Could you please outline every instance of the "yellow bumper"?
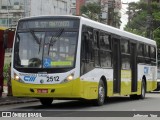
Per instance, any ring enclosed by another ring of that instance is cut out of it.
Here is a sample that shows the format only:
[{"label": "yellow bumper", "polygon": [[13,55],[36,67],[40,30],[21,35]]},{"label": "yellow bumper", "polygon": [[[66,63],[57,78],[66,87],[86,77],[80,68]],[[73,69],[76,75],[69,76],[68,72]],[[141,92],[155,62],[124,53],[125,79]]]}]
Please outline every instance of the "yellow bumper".
[{"label": "yellow bumper", "polygon": [[[31,84],[21,83],[14,80],[12,80],[12,88],[13,96],[20,97],[31,97],[35,98],[44,97],[61,98],[73,98],[77,99],[81,98],[88,99],[96,99],[98,94],[98,83],[94,82],[80,81],[80,79],[76,79],[69,82],[61,84]],[[41,90],[46,90],[49,92],[45,93],[38,93],[39,88]]]}]

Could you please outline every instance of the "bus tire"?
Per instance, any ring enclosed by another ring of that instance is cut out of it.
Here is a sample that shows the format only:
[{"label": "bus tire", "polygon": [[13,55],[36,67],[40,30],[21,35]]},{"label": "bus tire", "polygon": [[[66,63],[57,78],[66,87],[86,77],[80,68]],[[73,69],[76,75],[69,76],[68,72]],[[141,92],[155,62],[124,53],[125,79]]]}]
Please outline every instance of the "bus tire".
[{"label": "bus tire", "polygon": [[142,80],[141,93],[141,95],[138,95],[138,98],[141,99],[145,99],[146,89],[146,84],[144,80]]},{"label": "bus tire", "polygon": [[53,101],[53,98],[41,98],[39,99],[41,104],[47,106],[51,105]]},{"label": "bus tire", "polygon": [[146,84],[144,80],[142,80],[141,93],[140,95],[130,95],[130,99],[136,100],[139,99],[144,99],[145,98],[146,90]]},{"label": "bus tire", "polygon": [[94,101],[95,105],[98,106],[102,106],[104,104],[105,100],[106,90],[104,82],[101,80],[99,81],[98,90],[98,98],[95,100]]}]

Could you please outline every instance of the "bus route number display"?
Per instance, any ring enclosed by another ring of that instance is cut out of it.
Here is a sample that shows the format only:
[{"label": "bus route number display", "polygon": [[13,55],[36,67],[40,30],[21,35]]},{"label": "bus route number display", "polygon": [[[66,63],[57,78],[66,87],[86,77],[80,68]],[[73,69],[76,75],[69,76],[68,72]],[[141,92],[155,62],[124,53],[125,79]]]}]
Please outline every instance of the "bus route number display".
[{"label": "bus route number display", "polygon": [[50,21],[49,23],[49,27],[65,27],[63,28],[68,27],[66,28],[70,27],[70,22],[68,21]]}]

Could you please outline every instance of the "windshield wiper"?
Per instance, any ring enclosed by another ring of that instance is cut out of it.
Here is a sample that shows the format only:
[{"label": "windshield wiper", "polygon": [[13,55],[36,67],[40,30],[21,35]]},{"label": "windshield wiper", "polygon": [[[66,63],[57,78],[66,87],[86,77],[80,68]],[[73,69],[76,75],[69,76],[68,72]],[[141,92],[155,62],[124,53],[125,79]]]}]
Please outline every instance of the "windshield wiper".
[{"label": "windshield wiper", "polygon": [[52,45],[53,46],[57,40],[57,38],[59,38],[62,34],[64,30],[64,28],[63,28],[59,30],[56,35],[52,35],[51,39],[50,40],[48,52],[48,56],[50,51],[50,46]]},{"label": "windshield wiper", "polygon": [[41,42],[35,34],[33,30],[29,29],[30,32],[34,39],[36,40],[37,44],[39,44],[39,51],[40,53],[40,48]]},{"label": "windshield wiper", "polygon": [[35,35],[33,30],[29,30],[31,34],[34,38],[36,40],[37,44],[41,44],[39,40],[36,35]]}]

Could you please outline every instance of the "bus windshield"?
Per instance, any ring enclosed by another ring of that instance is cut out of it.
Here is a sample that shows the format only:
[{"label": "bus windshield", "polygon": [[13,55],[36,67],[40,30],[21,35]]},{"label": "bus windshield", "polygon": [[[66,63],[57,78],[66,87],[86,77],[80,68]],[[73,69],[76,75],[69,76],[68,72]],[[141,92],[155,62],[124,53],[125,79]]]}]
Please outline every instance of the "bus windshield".
[{"label": "bus windshield", "polygon": [[15,56],[14,63],[16,67],[21,68],[59,68],[70,67],[74,67],[76,51],[77,41],[78,32],[74,30],[70,29],[59,28],[55,28],[52,30],[44,29],[42,30],[28,29],[25,31],[18,31],[16,35],[15,44],[14,54]]}]

